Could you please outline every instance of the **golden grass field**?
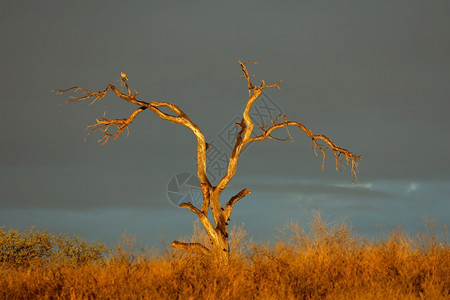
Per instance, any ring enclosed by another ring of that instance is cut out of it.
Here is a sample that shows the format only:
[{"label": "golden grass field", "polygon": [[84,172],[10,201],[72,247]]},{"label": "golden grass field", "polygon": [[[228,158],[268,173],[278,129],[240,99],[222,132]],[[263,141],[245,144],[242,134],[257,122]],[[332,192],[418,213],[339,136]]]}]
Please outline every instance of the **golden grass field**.
[{"label": "golden grass field", "polygon": [[[166,249],[161,251],[145,249],[132,239],[124,239],[117,247],[106,252],[102,244],[88,242],[75,238],[53,235],[46,232],[29,230],[24,233],[0,227],[0,299],[7,299],[450,299],[450,252],[445,229],[441,230],[430,220],[424,228],[424,233],[414,237],[407,236],[401,229],[394,229],[390,235],[374,241],[368,241],[354,235],[346,223],[331,225],[325,223],[317,213],[312,219],[312,229],[307,232],[294,223],[281,228],[278,241],[270,244],[255,243],[248,240],[242,228],[234,229],[230,235],[232,243],[232,256],[229,266],[216,265],[209,257],[184,254],[176,250]],[[194,240],[205,239],[197,227]]]}]

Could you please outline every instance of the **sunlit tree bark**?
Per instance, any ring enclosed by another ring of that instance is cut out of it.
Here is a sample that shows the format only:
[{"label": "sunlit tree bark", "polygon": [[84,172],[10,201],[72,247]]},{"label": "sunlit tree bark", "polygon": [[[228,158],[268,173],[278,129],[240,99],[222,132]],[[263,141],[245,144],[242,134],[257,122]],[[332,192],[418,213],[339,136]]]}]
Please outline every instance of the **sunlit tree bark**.
[{"label": "sunlit tree bark", "polygon": [[[91,104],[102,99],[111,90],[117,97],[138,107],[128,117],[121,119],[108,119],[104,116],[94,124],[87,127],[89,133],[101,132],[101,137],[98,141],[103,146],[111,138],[115,139],[119,137],[136,117],[145,110],[150,110],[163,119],[190,128],[197,140],[197,173],[203,195],[203,201],[201,207],[197,208],[191,202],[183,203],[179,207],[185,207],[198,216],[201,223],[211,242],[211,246],[198,243],[188,243],[176,241],[171,242],[172,247],[180,250],[201,253],[207,255],[213,255],[222,263],[227,264],[229,257],[228,230],[228,222],[234,206],[239,200],[252,192],[245,188],[226,202],[225,206],[221,206],[220,199],[221,194],[235,174],[240,155],[245,147],[254,142],[270,139],[282,140],[271,135],[275,131],[282,128],[295,127],[302,131],[310,137],[314,153],[318,155],[317,148],[322,156],[322,171],[324,167],[326,150],[330,148],[334,155],[337,171],[344,163],[341,158],[345,156],[345,164],[350,165],[352,177],[356,178],[360,156],[338,146],[330,139],[324,135],[317,135],[307,128],[300,122],[288,120],[285,115],[279,116],[268,126],[258,125],[262,132],[260,135],[253,136],[255,125],[250,117],[250,110],[265,88],[277,87],[278,89],[281,82],[267,85],[263,79],[259,85],[254,84],[246,66],[257,62],[239,62],[240,68],[247,83],[249,96],[242,114],[241,122],[236,124],[239,128],[233,149],[230,156],[226,173],[220,180],[216,186],[212,185],[207,176],[207,162],[206,155],[208,148],[204,135],[198,126],[190,120],[188,116],[176,105],[168,102],[146,102],[137,99],[138,93],[132,93],[128,84],[128,78],[125,73],[121,73],[121,89],[109,84],[103,91],[93,92],[80,87],[73,87],[62,90],[54,90],[58,95],[70,91],[83,93],[78,97],[72,97],[64,103],[71,103],[89,99],[93,99]],[[211,220],[207,217],[210,210],[213,219]],[[161,108],[169,109],[170,113],[163,112]]]}]

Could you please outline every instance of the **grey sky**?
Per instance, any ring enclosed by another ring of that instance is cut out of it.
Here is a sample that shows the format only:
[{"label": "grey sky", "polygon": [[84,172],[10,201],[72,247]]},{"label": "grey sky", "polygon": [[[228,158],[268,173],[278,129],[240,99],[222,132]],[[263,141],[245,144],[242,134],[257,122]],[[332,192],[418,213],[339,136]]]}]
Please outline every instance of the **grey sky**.
[{"label": "grey sky", "polygon": [[284,1],[187,2],[61,1],[3,1],[0,5],[1,71],[2,98],[0,105],[1,144],[0,171],[0,223],[18,228],[33,225],[53,231],[75,232],[92,239],[113,242],[125,231],[138,234],[140,239],[158,245],[159,232],[164,232],[169,240],[191,233],[192,212],[171,206],[166,196],[167,184],[174,175],[183,172],[195,173],[194,156],[197,141],[187,129],[160,119],[150,112],[143,113],[131,125],[130,134],[99,148],[94,137],[83,140],[85,126],[91,124],[106,111],[108,117],[126,117],[134,108],[111,96],[91,106],[86,103],[58,105],[67,98],[53,95],[49,90],[77,85],[94,90],[101,90],[109,83],[116,83],[122,71],[128,74],[130,87],[138,91],[143,101],[170,101],[182,108],[203,131],[208,140],[227,150],[217,135],[242,111],[248,93],[237,60],[258,60],[261,64],[249,67],[256,80],[282,81],[281,90],[267,90],[268,95],[285,111],[289,119],[303,122],[313,132],[326,134],[339,145],[363,156],[359,177],[361,183],[352,185],[348,168],[335,173],[331,152],[326,162],[325,173],[321,174],[321,160],[315,157],[307,136],[293,129],[294,144],[266,141],[252,145],[242,156],[237,174],[226,197],[247,186],[254,192],[238,203],[232,217],[236,225],[243,223],[256,236],[270,237],[275,226],[282,226],[288,219],[304,223],[305,213],[317,208],[331,218],[347,218],[358,233],[372,235],[380,223],[388,230],[397,222],[411,232],[423,230],[421,216],[437,217],[441,224],[450,224],[450,121],[448,117],[450,89],[450,1]]}]

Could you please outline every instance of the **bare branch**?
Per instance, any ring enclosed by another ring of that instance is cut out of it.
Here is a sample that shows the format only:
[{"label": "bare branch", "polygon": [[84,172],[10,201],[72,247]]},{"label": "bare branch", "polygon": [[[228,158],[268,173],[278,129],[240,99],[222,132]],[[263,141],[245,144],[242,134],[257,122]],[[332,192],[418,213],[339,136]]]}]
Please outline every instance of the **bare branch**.
[{"label": "bare branch", "polygon": [[250,76],[247,69],[246,64],[252,63],[254,64],[256,62],[243,62],[239,60],[239,61],[244,78],[246,78],[248,84],[249,94],[249,98],[244,109],[241,123],[236,124],[241,128],[237,136],[236,141],[231,154],[226,174],[222,178],[216,187],[220,190],[223,190],[228,184],[228,183],[233,177],[236,171],[239,158],[241,152],[247,143],[250,138],[253,131],[255,125],[253,123],[250,117],[250,111],[254,103],[262,93],[265,87],[275,87],[279,88],[281,81],[274,84],[268,85],[265,84],[264,79],[259,87],[255,87],[251,81]]},{"label": "bare branch", "polygon": [[237,194],[230,199],[226,204],[224,212],[226,221],[229,218],[232,212],[233,207],[235,203],[247,195],[251,193],[251,191],[246,188],[242,190]]},{"label": "bare branch", "polygon": [[246,64],[258,64],[258,62],[254,61],[253,62],[249,61],[244,63],[239,60],[238,63],[240,64],[242,72],[243,72],[243,77],[247,79],[249,92],[249,97],[251,94],[251,90],[255,89],[252,83],[250,77],[253,76],[249,74],[247,69]]},{"label": "bare branch", "polygon": [[[136,99],[137,93],[132,94],[127,82],[129,77],[122,71],[120,80],[122,87],[125,86],[127,90],[127,94],[121,92],[114,85],[110,84],[102,91],[96,92],[92,92],[86,89],[79,87],[73,87],[63,90],[58,89],[53,91],[59,95],[72,90],[75,92],[80,91],[84,94],[79,97],[72,97],[63,103],[64,104],[85,100],[90,98],[94,98],[91,104],[105,97],[105,96],[110,89],[121,99],[141,107],[134,111],[128,118],[122,119],[117,119],[109,120],[105,118],[97,119],[97,123],[87,127],[91,129],[87,135],[100,130],[105,135],[99,141],[102,147],[112,136],[115,139],[124,131],[135,117],[141,112],[147,108],[157,114],[161,118],[171,122],[182,125],[190,129],[195,135],[197,139],[197,145],[198,176],[201,182],[211,186],[206,174],[206,144],[204,136],[198,126],[191,121],[188,117],[180,108],[173,104],[168,102],[145,102]],[[169,114],[162,111],[159,107],[166,107],[171,110],[174,114]],[[114,133],[107,133],[110,126],[115,126],[117,131]]]},{"label": "bare branch", "polygon": [[[352,178],[357,179],[357,174],[359,167],[358,160],[361,159],[361,155],[356,155],[349,151],[343,148],[339,147],[330,139],[324,135],[316,135],[302,124],[299,122],[287,120],[283,122],[275,123],[268,129],[263,131],[261,135],[251,138],[246,141],[246,144],[271,138],[271,133],[275,130],[279,128],[286,128],[289,126],[296,126],[308,135],[311,139],[314,152],[317,156],[316,146],[319,149],[322,155],[322,173],[324,169],[325,155],[326,148],[329,148],[332,150],[335,157],[336,163],[336,171],[343,165],[341,158],[340,159],[341,154],[345,155],[347,165],[351,166],[351,170]],[[325,147],[318,142],[318,140],[322,140],[326,143],[326,147]]]},{"label": "bare branch", "polygon": [[204,246],[199,243],[188,243],[176,241],[174,241],[171,243],[171,247],[177,249],[185,251],[203,254],[207,255],[211,254],[210,250]]},{"label": "bare branch", "polygon": [[[134,119],[139,113],[147,109],[147,107],[141,107],[135,110],[128,118],[122,119],[113,119],[109,120],[104,117],[101,119],[96,119],[97,123],[92,125],[87,126],[86,130],[90,129],[86,135],[85,138],[91,134],[99,130],[104,134],[104,137],[98,140],[99,143],[102,142],[101,145],[102,146],[107,143],[110,137],[117,139],[121,135],[125,128],[128,130],[128,126]],[[115,126],[117,131],[113,134],[107,132],[110,126]]]},{"label": "bare branch", "polygon": [[189,202],[185,203],[182,203],[178,206],[183,207],[185,207],[192,211],[192,212],[196,214],[200,217],[202,215],[204,215],[203,212],[198,209],[192,204]]},{"label": "bare branch", "polygon": [[249,64],[253,64],[257,65],[260,63],[257,61],[247,61],[243,63],[244,65]]},{"label": "bare branch", "polygon": [[79,97],[77,97],[71,96],[70,99],[62,103],[63,104],[67,104],[88,99],[94,97],[94,100],[89,104],[91,105],[104,97],[108,91],[111,87],[111,85],[107,85],[109,86],[103,91],[94,92],[90,92],[89,90],[79,87],[73,87],[63,90],[58,89],[54,90],[51,90],[54,92],[58,95],[62,94],[71,90],[75,93],[79,91],[83,91],[83,96]]},{"label": "bare branch", "polygon": [[277,89],[281,89],[279,85],[281,84],[282,80],[279,81],[273,84],[266,85],[264,79],[263,81],[262,79],[261,84],[259,88],[262,89],[267,87],[268,88],[273,87],[277,87]]},{"label": "bare branch", "polygon": [[277,141],[281,141],[283,142],[291,140],[288,138],[278,138],[271,135],[269,135],[268,138],[269,139]]},{"label": "bare branch", "polygon": [[251,77],[255,76],[253,74],[249,74],[248,70],[246,66],[248,64],[260,64],[256,61],[251,61],[243,62],[239,60],[238,62],[240,65],[243,73],[242,77],[246,79],[248,83],[249,95],[250,97],[251,95],[251,90],[259,89],[260,90],[267,87],[276,87],[280,89],[281,80],[273,84],[266,85],[264,80],[262,80],[260,85],[259,87],[255,87],[251,81],[250,77]]}]

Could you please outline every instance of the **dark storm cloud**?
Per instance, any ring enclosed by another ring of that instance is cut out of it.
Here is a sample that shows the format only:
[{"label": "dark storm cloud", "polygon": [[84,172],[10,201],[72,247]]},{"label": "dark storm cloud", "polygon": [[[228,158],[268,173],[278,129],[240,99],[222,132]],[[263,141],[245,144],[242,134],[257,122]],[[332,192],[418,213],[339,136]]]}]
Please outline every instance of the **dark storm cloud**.
[{"label": "dark storm cloud", "polygon": [[[303,120],[313,130],[326,133],[342,144],[363,155],[368,176],[400,178],[404,176],[441,177],[447,174],[438,166],[450,163],[445,151],[439,149],[448,148],[447,140],[439,138],[450,125],[444,109],[449,93],[449,26],[444,9],[414,1],[407,4],[384,2],[361,5],[338,4],[331,2],[324,4],[271,5],[254,7],[258,14],[248,16],[246,3],[239,11],[223,5],[181,4],[175,7],[165,4],[154,7],[148,4],[140,8],[113,3],[100,16],[96,12],[103,6],[97,3],[90,6],[61,2],[54,7],[59,13],[51,14],[42,2],[29,6],[7,5],[3,28],[5,67],[5,100],[2,121],[4,125],[15,123],[15,130],[5,132],[6,152],[2,159],[9,162],[13,149],[24,160],[52,159],[48,154],[53,146],[64,147],[77,138],[81,129],[107,110],[113,115],[116,111],[112,102],[94,109],[83,106],[58,107],[49,99],[58,99],[47,93],[50,89],[78,84],[98,90],[117,78],[120,71],[128,71],[132,84],[145,97],[172,100],[186,110],[209,135],[214,134],[240,110],[245,93],[245,83],[238,79],[239,71],[235,59],[259,59],[262,65],[251,68],[257,77],[272,81],[284,79],[282,92],[272,92],[292,120]],[[209,112],[218,106],[226,112],[214,119]],[[169,124],[159,123],[160,129],[170,136]],[[294,159],[293,152],[287,151],[287,159]],[[83,14],[90,22],[79,20]],[[131,108],[121,108],[123,115]],[[215,93],[218,87],[222,91],[220,96]],[[430,139],[437,145],[430,148]],[[197,14],[201,6],[203,14]],[[29,127],[30,123],[41,125]],[[234,94],[233,89],[242,91]]]},{"label": "dark storm cloud", "polygon": [[[0,159],[0,208],[21,211],[40,209],[88,211],[98,209],[163,209],[170,206],[166,198],[167,183],[174,175],[185,171],[195,173],[193,158],[196,148],[194,136],[189,130],[161,120],[149,111],[131,124],[129,138],[124,136],[100,149],[94,136],[83,142],[83,129],[107,112],[108,117],[123,118],[134,108],[111,96],[91,106],[86,103],[59,105],[65,98],[52,94],[50,90],[78,85],[97,91],[118,80],[121,72],[127,72],[131,88],[139,91],[141,100],[171,101],[181,107],[204,132],[208,141],[216,140],[221,147],[218,135],[233,118],[241,114],[247,93],[245,81],[241,78],[237,60],[259,60],[260,65],[250,67],[256,82],[262,78],[271,83],[283,79],[281,91],[269,90],[270,95],[285,111],[289,119],[301,121],[316,133],[326,134],[341,146],[362,155],[360,174],[361,185],[344,186],[352,181],[348,168],[335,173],[332,153],[326,159],[325,174],[321,174],[321,160],[314,157],[309,140],[300,132],[291,130],[295,143],[265,142],[254,144],[242,155],[236,178],[232,182],[232,189],[251,188],[254,195],[277,195],[284,198],[272,225],[281,225],[286,215],[296,215],[290,209],[300,201],[304,207],[320,205],[346,211],[365,211],[371,224],[382,218],[393,218],[409,208],[408,216],[447,209],[448,194],[429,187],[448,184],[450,177],[450,121],[448,117],[450,88],[450,1],[377,1],[366,3],[341,1],[299,2],[241,1],[222,3],[196,2],[149,2],[134,4],[120,1],[3,1],[0,8],[0,57],[2,61],[0,115],[1,136]],[[241,206],[247,217],[235,210],[239,217],[257,222],[267,211],[259,201],[251,200]],[[299,178],[304,181],[257,183],[262,175],[275,178]],[[415,184],[419,184],[413,195],[407,188]],[[156,226],[172,226],[158,219]],[[370,227],[361,217],[360,227]],[[245,177],[256,179],[247,184]],[[391,182],[381,188],[379,182]]]}]

